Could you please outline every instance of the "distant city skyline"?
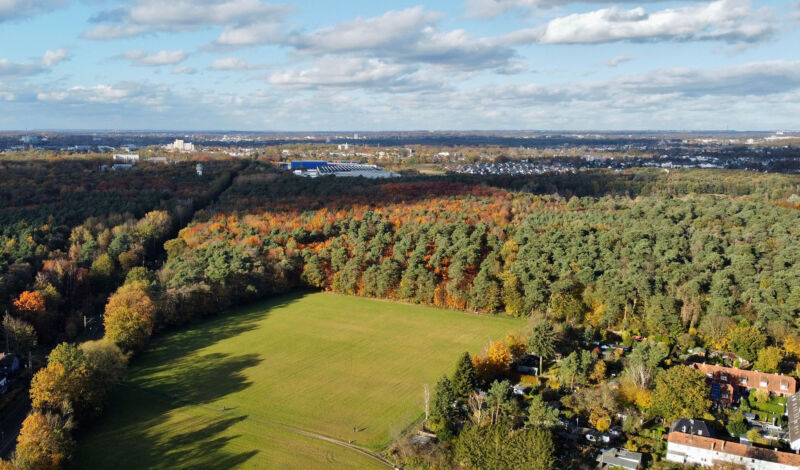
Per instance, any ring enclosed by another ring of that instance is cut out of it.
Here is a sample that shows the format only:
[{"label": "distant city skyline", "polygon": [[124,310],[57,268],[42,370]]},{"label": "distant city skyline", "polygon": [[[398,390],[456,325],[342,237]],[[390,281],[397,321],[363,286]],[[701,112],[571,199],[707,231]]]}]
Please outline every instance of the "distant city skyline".
[{"label": "distant city skyline", "polygon": [[57,129],[304,131],[505,130],[750,130],[755,131],[800,130],[800,1],[713,0],[709,1],[602,0],[483,0],[366,2],[361,0],[288,2],[249,0],[0,0],[0,130]]}]

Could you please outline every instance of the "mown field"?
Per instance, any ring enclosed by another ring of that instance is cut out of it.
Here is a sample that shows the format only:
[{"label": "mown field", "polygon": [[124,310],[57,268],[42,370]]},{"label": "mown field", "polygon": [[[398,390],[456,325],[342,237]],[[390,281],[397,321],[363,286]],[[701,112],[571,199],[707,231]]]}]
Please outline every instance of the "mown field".
[{"label": "mown field", "polygon": [[378,451],[423,413],[423,388],[426,383],[432,389],[440,374],[451,371],[462,351],[478,352],[488,343],[524,326],[522,320],[477,316],[439,309],[330,294],[319,293],[283,296],[159,338],[133,363],[127,379],[113,396],[104,415],[79,442],[75,467],[80,468],[380,468],[380,463],[352,450],[296,432],[301,429]]}]

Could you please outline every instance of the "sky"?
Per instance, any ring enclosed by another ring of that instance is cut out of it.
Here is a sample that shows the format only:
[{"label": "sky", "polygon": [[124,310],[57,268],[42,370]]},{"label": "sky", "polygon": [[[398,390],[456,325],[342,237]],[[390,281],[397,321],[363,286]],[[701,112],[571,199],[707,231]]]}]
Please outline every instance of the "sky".
[{"label": "sky", "polygon": [[800,130],[800,0],[776,1],[722,0],[700,1],[619,0],[462,0],[418,1],[316,0],[276,2],[257,0],[0,0],[0,130],[62,129],[304,131],[459,130]]}]

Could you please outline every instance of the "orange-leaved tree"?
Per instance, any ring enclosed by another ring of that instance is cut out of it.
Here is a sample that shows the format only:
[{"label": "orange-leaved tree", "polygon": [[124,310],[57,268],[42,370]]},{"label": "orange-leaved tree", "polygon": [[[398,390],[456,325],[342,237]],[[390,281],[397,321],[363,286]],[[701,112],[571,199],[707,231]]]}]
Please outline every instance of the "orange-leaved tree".
[{"label": "orange-leaved tree", "polygon": [[27,417],[23,423],[22,428],[18,437],[16,451],[13,460],[14,466],[19,469],[54,470],[61,468],[68,458],[74,444],[68,433],[58,418],[52,415],[45,415],[35,411]]},{"label": "orange-leaved tree", "polygon": [[14,307],[18,313],[24,317],[29,318],[33,317],[46,311],[46,299],[40,292],[32,291],[23,291],[13,303]]}]

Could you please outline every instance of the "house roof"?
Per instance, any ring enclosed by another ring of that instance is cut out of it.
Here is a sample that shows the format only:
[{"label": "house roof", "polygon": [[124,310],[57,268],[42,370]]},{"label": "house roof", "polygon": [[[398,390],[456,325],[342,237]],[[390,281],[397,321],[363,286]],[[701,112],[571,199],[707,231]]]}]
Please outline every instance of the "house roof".
[{"label": "house roof", "polygon": [[4,368],[8,368],[12,367],[14,362],[17,358],[16,354],[12,354],[0,353],[0,369]]},{"label": "house roof", "polygon": [[612,449],[601,454],[597,461],[602,464],[613,467],[620,467],[632,470],[637,470],[641,464],[643,454],[622,449]]},{"label": "house roof", "polygon": [[707,375],[715,382],[726,383],[751,388],[765,390],[775,393],[788,394],[795,394],[797,385],[794,378],[777,374],[769,374],[757,371],[753,371],[726,367],[702,363],[694,363],[693,366]]},{"label": "house roof", "polygon": [[677,432],[669,432],[668,442],[681,445],[709,450],[740,457],[740,463],[747,463],[745,459],[760,460],[778,463],[789,466],[793,466],[800,467],[800,454],[795,454],[750,446],[744,444],[716,439],[703,436],[699,436]]},{"label": "house roof", "polygon": [[678,432],[695,435],[711,437],[712,435],[705,421],[685,418],[681,418],[674,421],[670,424],[670,432]]},{"label": "house roof", "polygon": [[787,398],[787,408],[789,423],[789,442],[792,443],[800,442],[800,393],[797,393]]}]

